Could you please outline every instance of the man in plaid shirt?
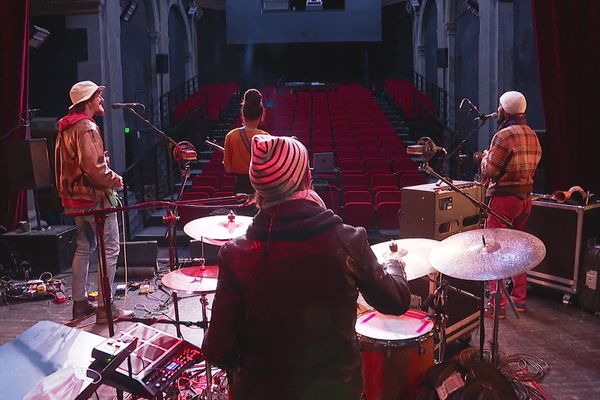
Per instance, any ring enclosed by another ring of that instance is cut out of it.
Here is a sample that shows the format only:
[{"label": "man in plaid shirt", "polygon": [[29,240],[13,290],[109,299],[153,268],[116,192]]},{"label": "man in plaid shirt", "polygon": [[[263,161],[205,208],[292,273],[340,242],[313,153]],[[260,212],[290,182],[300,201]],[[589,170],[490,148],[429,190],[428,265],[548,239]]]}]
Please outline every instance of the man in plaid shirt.
[{"label": "man in plaid shirt", "polygon": [[[503,218],[511,222],[514,229],[523,230],[531,211],[532,201],[530,194],[533,189],[533,178],[542,154],[541,147],[536,134],[527,124],[525,117],[527,103],[523,94],[515,91],[508,91],[499,98],[498,119],[499,129],[494,136],[488,150],[484,151],[484,155],[481,164],[481,173],[490,180],[486,195],[490,197],[489,207]],[[512,296],[517,312],[525,312],[527,273],[512,277],[513,283]],[[505,224],[492,215],[488,215],[487,228],[508,228]],[[506,297],[502,296],[500,304],[500,319],[505,318]],[[489,286],[492,293],[496,291],[497,281],[490,281]],[[491,309],[486,312],[486,316],[494,315]]]}]

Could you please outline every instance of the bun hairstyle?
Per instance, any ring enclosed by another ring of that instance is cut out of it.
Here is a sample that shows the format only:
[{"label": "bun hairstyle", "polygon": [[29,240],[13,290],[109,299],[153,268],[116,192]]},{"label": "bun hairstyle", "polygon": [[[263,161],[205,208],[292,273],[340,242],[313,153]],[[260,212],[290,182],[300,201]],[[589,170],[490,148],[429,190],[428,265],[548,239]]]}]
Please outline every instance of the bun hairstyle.
[{"label": "bun hairstyle", "polygon": [[241,109],[243,117],[246,120],[253,121],[259,119],[263,116],[264,110],[262,99],[263,99],[262,94],[258,90],[254,89],[248,89],[244,94],[244,98],[241,104]]}]

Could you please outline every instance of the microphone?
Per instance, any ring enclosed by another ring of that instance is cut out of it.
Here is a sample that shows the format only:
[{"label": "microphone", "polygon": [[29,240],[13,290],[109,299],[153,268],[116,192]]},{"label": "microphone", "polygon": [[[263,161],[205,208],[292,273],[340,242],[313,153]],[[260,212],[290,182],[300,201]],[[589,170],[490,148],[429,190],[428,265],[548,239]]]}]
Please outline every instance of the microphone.
[{"label": "microphone", "polygon": [[494,113],[486,114],[481,114],[477,117],[475,118],[476,120],[485,121],[489,119],[497,119],[498,117],[498,113],[496,112],[492,112]]},{"label": "microphone", "polygon": [[125,108],[132,108],[141,107],[144,111],[145,109],[145,105],[141,103],[112,103],[111,107],[114,109]]}]

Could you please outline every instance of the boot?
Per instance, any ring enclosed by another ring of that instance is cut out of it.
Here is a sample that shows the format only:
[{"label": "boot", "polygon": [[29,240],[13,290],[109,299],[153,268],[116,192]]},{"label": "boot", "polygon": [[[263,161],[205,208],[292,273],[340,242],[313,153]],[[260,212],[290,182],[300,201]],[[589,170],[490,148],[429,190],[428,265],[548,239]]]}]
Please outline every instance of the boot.
[{"label": "boot", "polygon": [[96,307],[90,301],[86,300],[79,301],[73,301],[73,319],[80,319],[87,316],[92,315],[96,311]]}]

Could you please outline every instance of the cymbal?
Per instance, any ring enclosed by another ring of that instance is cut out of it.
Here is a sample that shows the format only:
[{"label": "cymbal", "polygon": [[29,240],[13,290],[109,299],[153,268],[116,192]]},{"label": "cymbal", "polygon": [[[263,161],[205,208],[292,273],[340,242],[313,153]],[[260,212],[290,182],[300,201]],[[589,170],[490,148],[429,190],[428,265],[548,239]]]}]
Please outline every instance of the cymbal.
[{"label": "cymbal", "polygon": [[453,235],[440,242],[432,249],[429,260],[432,266],[441,273],[455,278],[479,281],[504,279],[527,271],[538,265],[545,258],[546,248],[542,241],[533,235],[522,231],[500,228],[471,230]]},{"label": "cymbal", "polygon": [[242,216],[236,215],[233,221],[230,222],[227,215],[219,215],[200,218],[191,221],[186,224],[183,229],[186,234],[194,239],[200,240],[207,239],[211,239],[215,241],[227,241],[236,238],[245,234],[247,229],[254,218],[247,216]]},{"label": "cymbal", "polygon": [[206,265],[204,266],[188,267],[172,271],[163,276],[161,280],[163,285],[177,292],[189,294],[196,294],[207,293],[216,291],[219,270],[218,266]]},{"label": "cymbal", "polygon": [[[379,262],[383,263],[386,259],[395,258],[404,262],[407,280],[411,280],[419,278],[435,271],[429,261],[430,250],[439,242],[437,240],[420,238],[409,238],[389,241],[376,244],[371,247]],[[397,248],[397,252],[392,252],[390,248],[390,244],[396,244]]]}]

